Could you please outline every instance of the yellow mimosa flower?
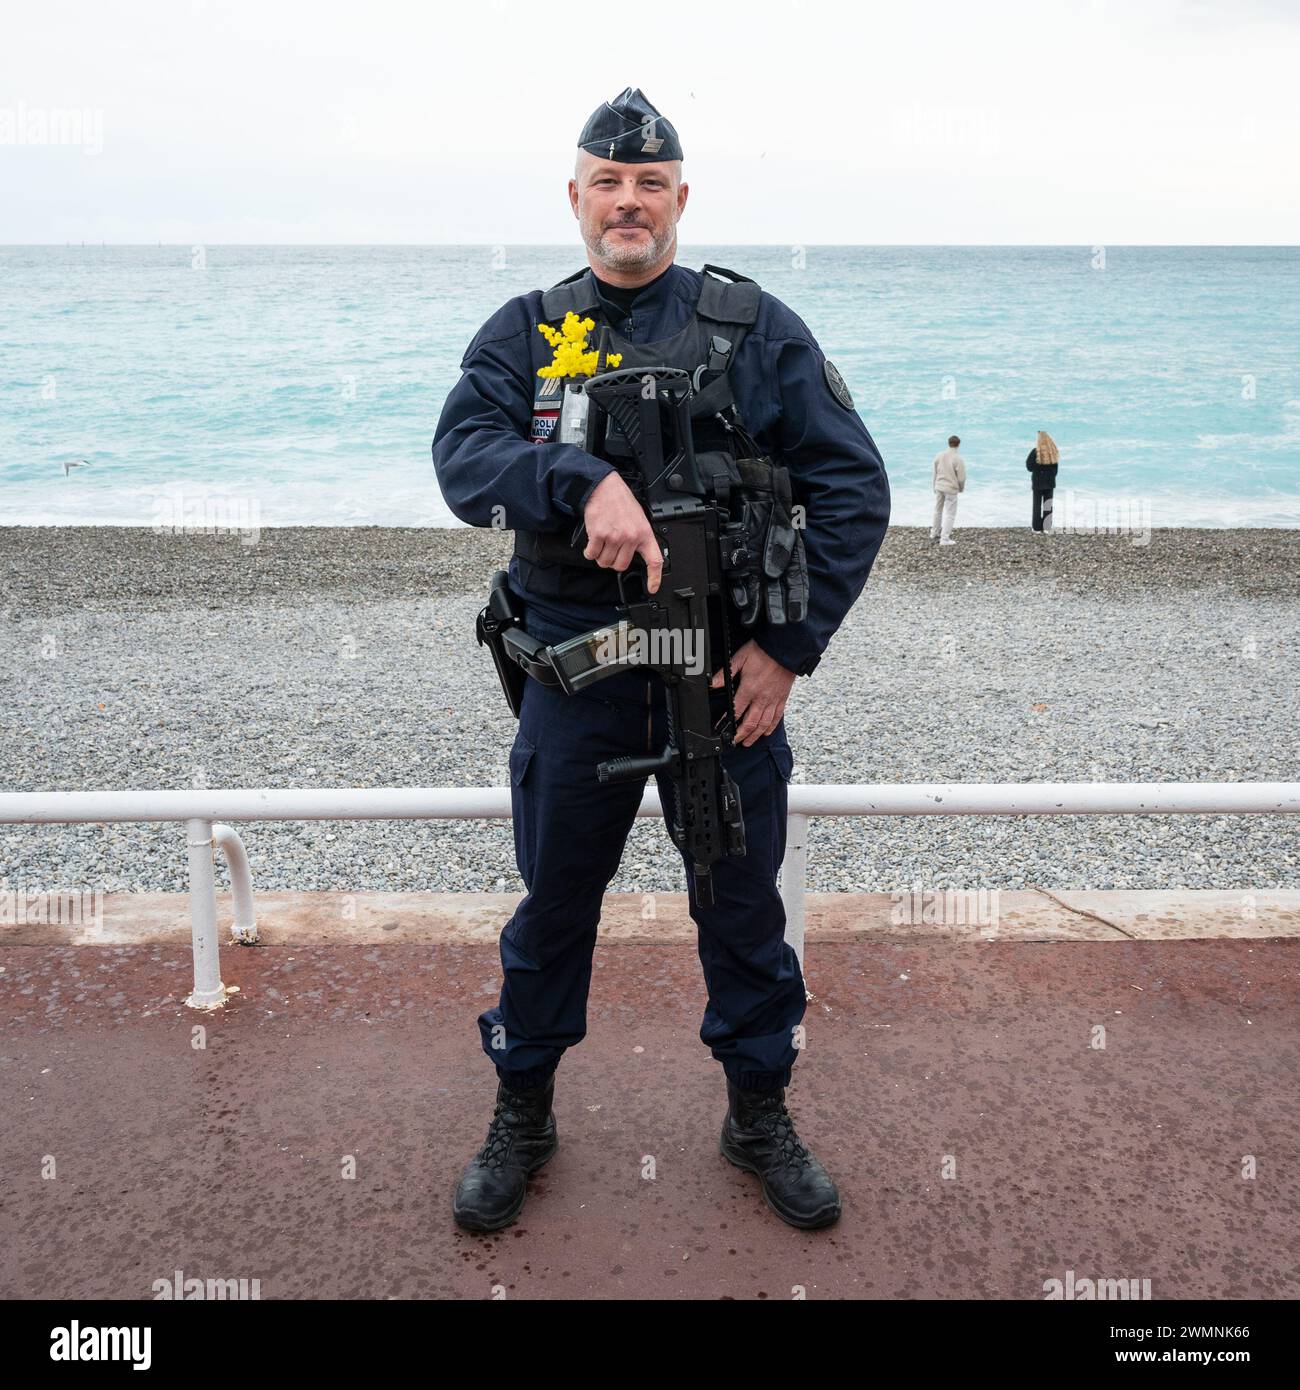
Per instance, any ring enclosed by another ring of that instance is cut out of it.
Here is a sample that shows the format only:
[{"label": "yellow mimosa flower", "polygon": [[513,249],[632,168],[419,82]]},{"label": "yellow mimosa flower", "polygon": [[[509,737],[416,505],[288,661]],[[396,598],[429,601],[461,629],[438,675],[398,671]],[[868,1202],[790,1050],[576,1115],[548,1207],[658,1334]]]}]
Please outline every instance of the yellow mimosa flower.
[{"label": "yellow mimosa flower", "polygon": [[[538,330],[555,351],[551,364],[538,369],[537,376],[545,378],[590,376],[595,373],[599,352],[595,349],[588,350],[586,346],[586,334],[594,330],[594,322],[589,318],[578,319],[575,313],[568,311],[559,330],[546,323],[537,324]],[[606,367],[618,367],[621,363],[621,354],[614,353],[606,356]]]}]

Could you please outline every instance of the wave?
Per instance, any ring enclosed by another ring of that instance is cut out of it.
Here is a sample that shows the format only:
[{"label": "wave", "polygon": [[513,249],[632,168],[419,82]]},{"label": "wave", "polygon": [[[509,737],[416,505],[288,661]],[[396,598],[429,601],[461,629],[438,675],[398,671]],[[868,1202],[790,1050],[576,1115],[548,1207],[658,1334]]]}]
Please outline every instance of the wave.
[{"label": "wave", "polygon": [[[65,503],[32,496],[5,507],[0,524],[24,526],[151,526],[159,514],[172,515],[179,505],[200,515],[205,507],[242,516],[258,527],[320,526],[461,527],[433,486],[360,490],[343,478],[264,497],[257,488],[235,485],[227,489],[186,485],[157,488],[114,489],[97,496],[69,497]],[[1066,494],[1059,488],[1055,497],[1060,521],[1118,514],[1152,529],[1189,528],[1217,529],[1260,528],[1300,529],[1300,497],[1287,495],[1253,498],[1228,495],[1192,497],[1182,493],[1134,494]],[[1029,525],[1031,501],[1029,489],[960,496],[957,527],[1023,528]],[[893,488],[890,526],[930,526],[934,495],[926,490]]]},{"label": "wave", "polygon": [[[1058,519],[1073,515],[1081,524],[1092,516],[1125,515],[1152,529],[1187,528],[1229,529],[1244,528],[1300,528],[1300,493],[1273,492],[1259,496],[1226,493],[1208,494],[1198,489],[1122,490],[1087,490],[1057,488],[1054,497]],[[957,526],[1002,527],[1028,527],[1032,503],[1029,487],[984,487],[979,494],[963,493],[958,501]],[[929,489],[895,487],[891,489],[891,525],[931,525],[935,498]]]}]

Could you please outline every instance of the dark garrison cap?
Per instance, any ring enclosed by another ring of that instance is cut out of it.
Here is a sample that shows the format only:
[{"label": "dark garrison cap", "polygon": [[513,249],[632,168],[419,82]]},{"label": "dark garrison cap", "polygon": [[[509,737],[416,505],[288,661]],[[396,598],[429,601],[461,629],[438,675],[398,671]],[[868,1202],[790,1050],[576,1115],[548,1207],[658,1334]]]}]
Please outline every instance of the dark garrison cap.
[{"label": "dark garrison cap", "polygon": [[683,156],[676,130],[668,120],[660,114],[639,89],[629,87],[611,101],[602,104],[589,118],[579,138],[578,146],[599,157],[618,162],[633,163],[681,160]]}]

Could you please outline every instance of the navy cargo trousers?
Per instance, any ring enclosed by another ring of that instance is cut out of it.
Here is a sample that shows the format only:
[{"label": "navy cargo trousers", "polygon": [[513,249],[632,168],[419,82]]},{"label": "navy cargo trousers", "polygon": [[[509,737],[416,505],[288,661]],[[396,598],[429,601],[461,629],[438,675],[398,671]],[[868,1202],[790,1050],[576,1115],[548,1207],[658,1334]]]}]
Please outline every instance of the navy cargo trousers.
[{"label": "navy cargo trousers", "polygon": [[[666,742],[665,687],[654,671],[633,668],[572,696],[528,678],[510,761],[514,837],[518,866],[527,892],[499,937],[504,980],[499,1003],[478,1017],[483,1048],[506,1084],[527,1088],[549,1080],[565,1050],[585,1037],[588,994],[603,893],[615,875],[645,787],[645,779],[609,785],[597,781],[596,764],[611,757],[661,752]],[[714,906],[702,909],[696,898],[688,853],[681,851],[708,996],[699,1036],[733,1081],[746,1090],[787,1086],[796,1054],[795,1031],[805,1013],[805,988],[797,956],[784,940],[785,916],[775,879],[785,850],[788,783],[794,762],[782,721],[772,733],[748,747],[731,746],[723,762],[738,787],[745,824],[746,854],[713,865]],[[545,642],[557,642],[575,634],[530,613],[526,628]],[[672,784],[660,774],[657,786],[668,823],[675,815]]]}]

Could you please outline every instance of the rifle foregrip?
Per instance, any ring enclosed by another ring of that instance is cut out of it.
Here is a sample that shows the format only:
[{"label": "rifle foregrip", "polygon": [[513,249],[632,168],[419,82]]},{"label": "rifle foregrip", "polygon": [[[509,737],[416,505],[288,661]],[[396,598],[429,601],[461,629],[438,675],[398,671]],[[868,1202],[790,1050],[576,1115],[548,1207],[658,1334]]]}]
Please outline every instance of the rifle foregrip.
[{"label": "rifle foregrip", "polygon": [[604,761],[597,765],[597,778],[602,783],[622,782],[653,775],[671,769],[675,756],[670,748],[658,755],[643,757],[620,757]]}]

